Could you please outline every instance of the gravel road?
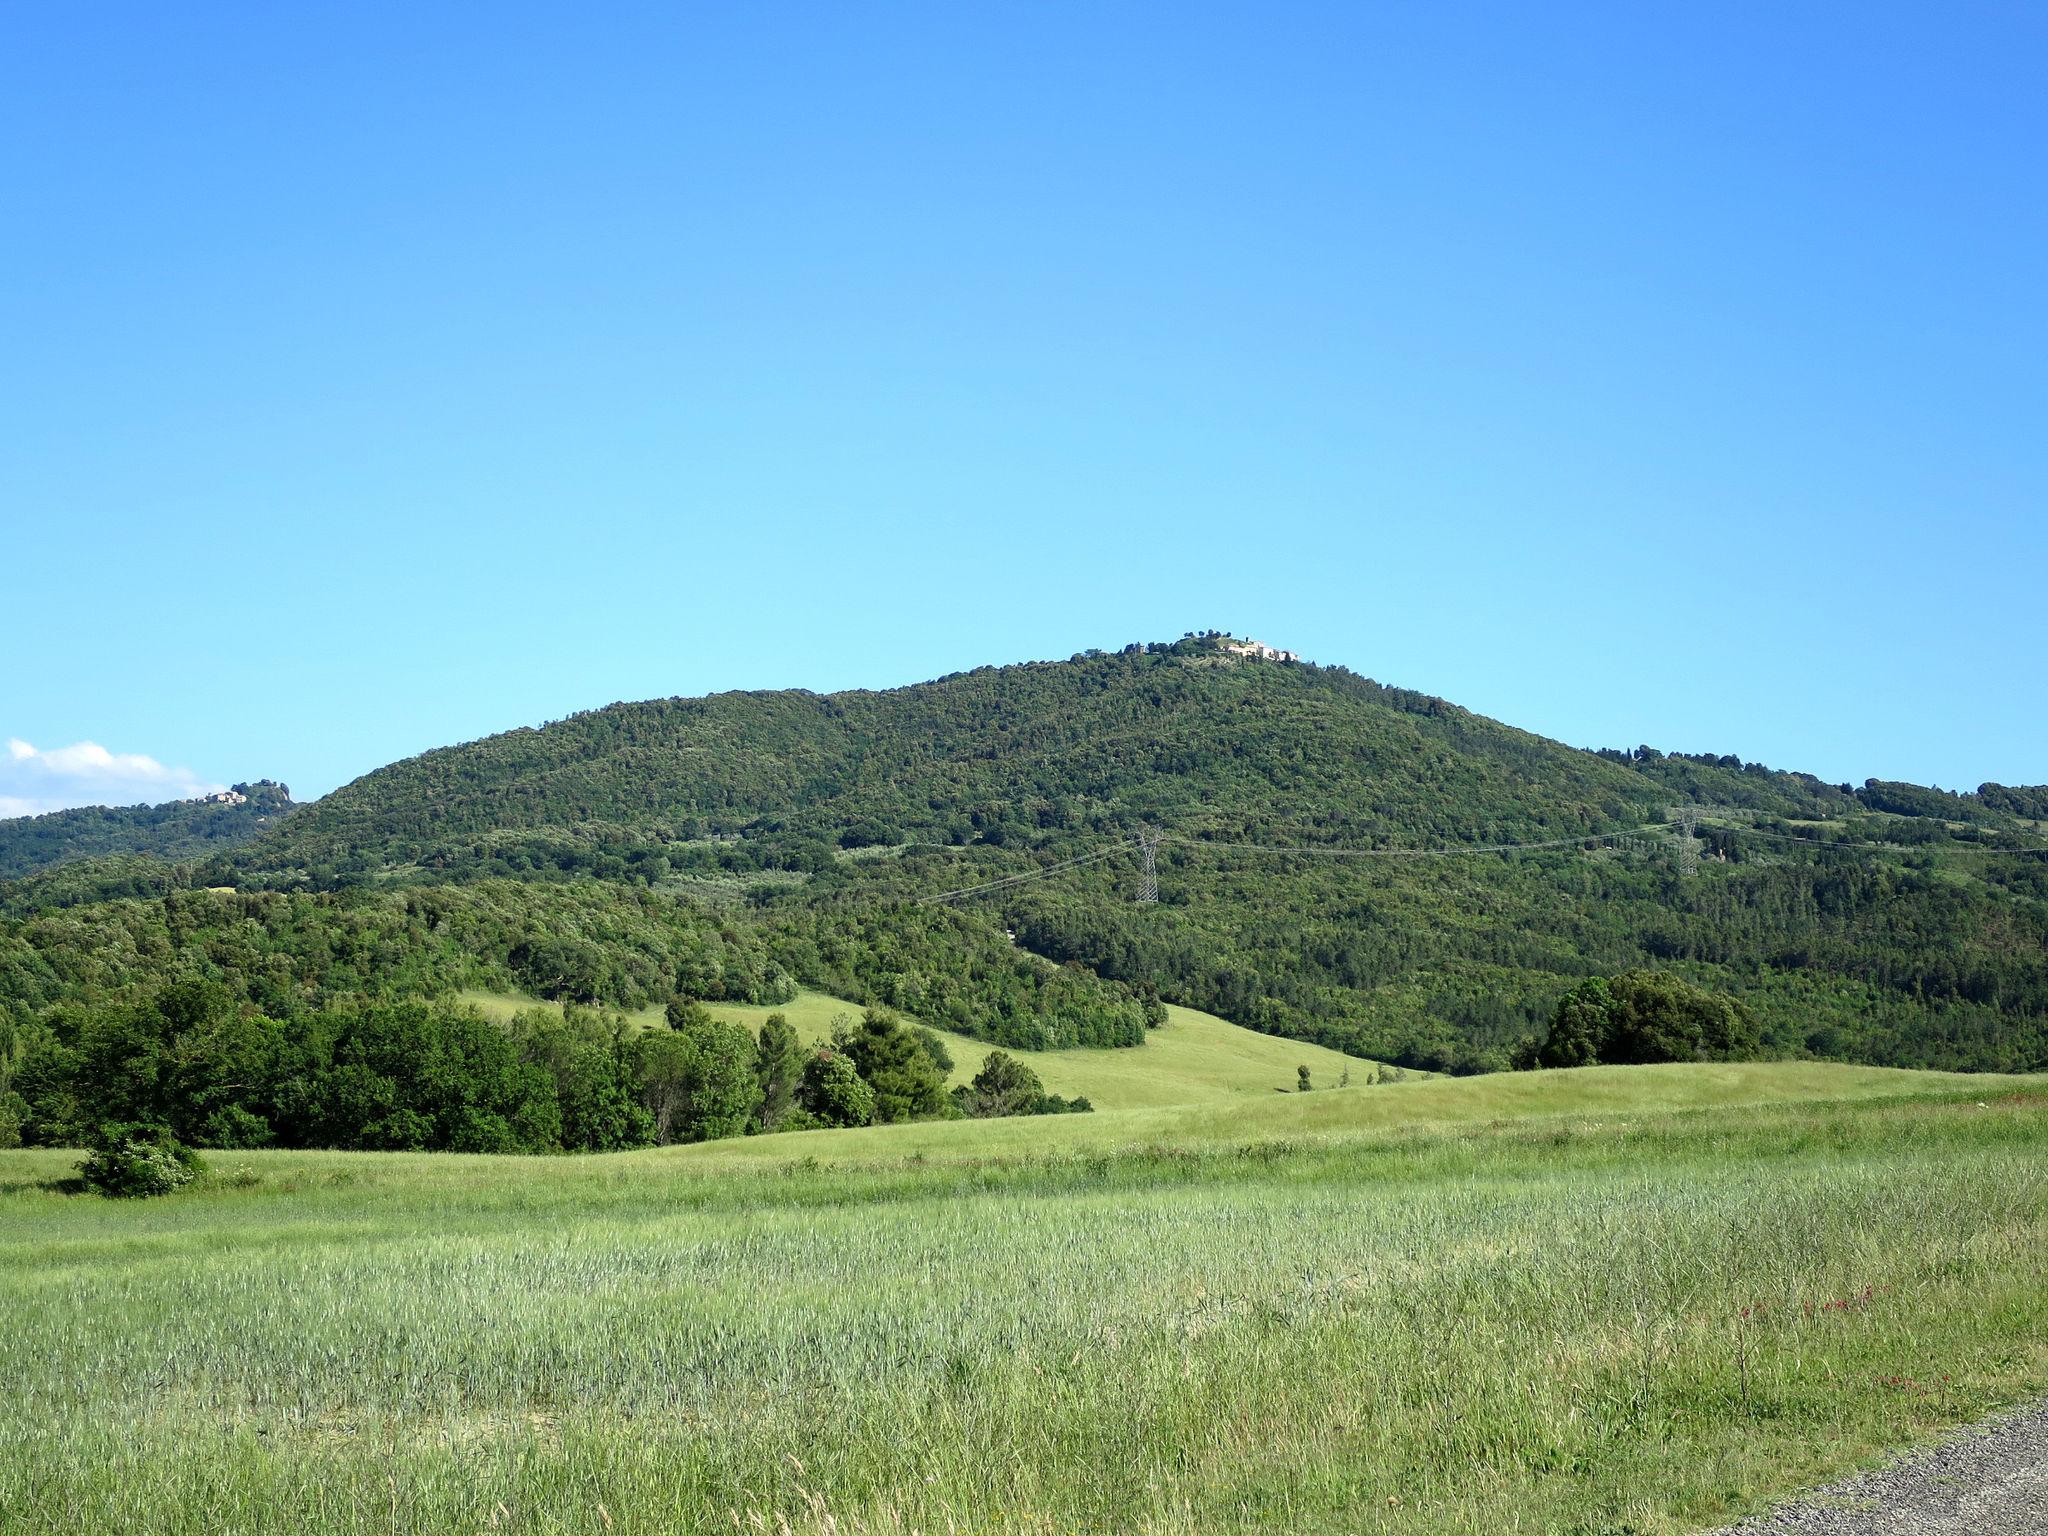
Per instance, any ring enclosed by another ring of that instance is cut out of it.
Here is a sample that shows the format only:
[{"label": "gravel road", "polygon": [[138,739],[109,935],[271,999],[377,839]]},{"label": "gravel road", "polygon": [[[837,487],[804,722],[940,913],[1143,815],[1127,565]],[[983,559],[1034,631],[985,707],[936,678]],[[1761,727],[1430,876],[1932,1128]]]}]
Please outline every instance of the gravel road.
[{"label": "gravel road", "polygon": [[1882,1467],[1828,1487],[1722,1531],[1718,1536],[2048,1536],[2048,1402],[2039,1402],[1989,1420],[1940,1445],[1902,1457]]}]

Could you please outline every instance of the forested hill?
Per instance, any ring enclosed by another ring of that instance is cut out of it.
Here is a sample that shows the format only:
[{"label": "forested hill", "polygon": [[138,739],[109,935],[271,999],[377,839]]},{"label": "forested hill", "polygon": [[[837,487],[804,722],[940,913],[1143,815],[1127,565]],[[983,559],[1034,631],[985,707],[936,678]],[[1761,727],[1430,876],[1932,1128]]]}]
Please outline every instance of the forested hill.
[{"label": "forested hill", "polygon": [[125,855],[144,855],[163,860],[194,860],[228,852],[250,841],[293,806],[289,791],[281,784],[266,780],[235,785],[228,799],[190,799],[150,806],[78,808],[0,821],[0,880],[12,879],[79,860]]},{"label": "forested hill", "polygon": [[1208,839],[1273,832],[1340,847],[1406,847],[1497,842],[1602,832],[1655,819],[1674,801],[1825,820],[1875,811],[2011,828],[2048,812],[2048,793],[1990,785],[1969,796],[1870,779],[1860,791],[1727,755],[1577,750],[1479,716],[1437,697],[1377,683],[1343,668],[1235,657],[1210,635],[1051,662],[983,668],[900,689],[821,695],[795,689],[625,703],[435,751],[382,768],[301,810],[251,850],[251,869],[339,876],[410,871],[513,874],[554,867],[570,872],[651,875],[705,864],[801,868],[821,850],[924,843],[1020,849],[1154,825]]},{"label": "forested hill", "polygon": [[[1989,785],[1969,795],[1871,779],[1858,790],[1722,755],[1577,750],[1340,668],[1232,654],[1219,636],[984,670],[890,691],[739,693],[618,705],[394,763],[279,821],[229,860],[182,868],[82,863],[0,891],[39,1012],[92,991],[73,955],[93,948],[96,899],[155,898],[121,921],[138,933],[185,935],[119,985],[189,968],[233,990],[256,960],[171,898],[182,884],[286,895],[264,918],[285,932],[331,930],[362,900],[421,886],[491,882],[509,911],[502,944],[432,976],[524,977],[527,988],[620,1006],[640,1001],[642,964],[684,975],[670,949],[707,925],[734,954],[769,953],[794,980],[1005,1043],[1129,1043],[1161,1000],[1412,1068],[1465,1071],[1506,1067],[1581,980],[1644,968],[1673,973],[1745,1005],[1770,1053],[1949,1068],[2048,1069],[2048,793]],[[592,918],[568,940],[508,891],[594,877]],[[661,937],[634,949],[641,900],[662,901]],[[1156,839],[1156,901],[1146,901],[1140,831]],[[1703,807],[1689,832],[1672,805]]]},{"label": "forested hill", "polygon": [[[637,865],[688,864],[706,839],[758,841],[772,863],[807,844],[841,848],[923,842],[1020,847],[1131,829],[1143,821],[1210,836],[1274,831],[1344,845],[1493,841],[1592,832],[1639,821],[1672,797],[1672,785],[1619,763],[1506,727],[1428,695],[1383,686],[1341,669],[1233,658],[1206,641],[986,669],[886,692],[742,693],[617,705],[420,756],[374,772],[302,811],[252,850],[258,868],[347,873],[416,865],[513,873],[601,852]],[[1814,810],[1814,792],[1792,781],[1716,773],[1713,792],[1786,813]]]}]

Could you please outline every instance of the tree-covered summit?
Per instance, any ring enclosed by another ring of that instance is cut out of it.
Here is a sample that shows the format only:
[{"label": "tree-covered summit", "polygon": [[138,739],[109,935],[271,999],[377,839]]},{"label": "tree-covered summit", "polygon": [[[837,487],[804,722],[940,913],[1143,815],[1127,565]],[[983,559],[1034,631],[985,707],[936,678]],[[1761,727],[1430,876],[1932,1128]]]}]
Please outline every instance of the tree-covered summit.
[{"label": "tree-covered summit", "polygon": [[348,871],[461,864],[479,857],[545,861],[554,842],[632,842],[645,854],[716,839],[811,841],[834,847],[922,842],[1029,845],[1151,821],[1221,831],[1267,826],[1309,828],[1330,841],[1460,840],[1589,831],[1640,815],[1666,792],[1627,768],[1488,720],[1428,695],[1381,685],[1342,668],[1238,658],[1200,636],[1180,643],[970,671],[889,691],[733,693],[622,704],[424,754],[373,772],[307,808],[250,851],[255,868]]},{"label": "tree-covered summit", "polygon": [[203,859],[227,853],[250,841],[295,806],[287,787],[269,779],[236,784],[225,793],[155,805],[84,807],[0,820],[0,880],[10,880],[79,860],[138,854],[168,861]]},{"label": "tree-covered summit", "polygon": [[[574,883],[635,905],[638,891],[675,903],[679,931],[712,926],[807,984],[897,1009],[1010,1048],[1134,1044],[1159,1002],[1183,1003],[1258,1029],[1431,1071],[1504,1067],[1547,1029],[1561,998],[1587,980],[1651,967],[1733,999],[1756,1021],[1761,1050],[1905,1065],[2015,1069],[2048,1066],[2048,847],[2041,790],[1988,785],[1968,796],[1871,778],[1860,789],[1722,754],[1576,750],[1419,693],[1210,633],[1050,662],[988,667],[886,691],[734,693],[616,705],[397,762],[299,810],[230,858],[180,866],[137,859],[77,862],[0,890],[21,942],[76,950],[105,902],[222,886],[315,899],[437,885],[491,890]],[[654,994],[636,980],[635,918],[471,954],[469,973],[514,971],[519,986],[618,1004]],[[278,909],[329,926],[359,921],[347,904]],[[1149,884],[1139,861],[1140,828],[1157,854]]]}]

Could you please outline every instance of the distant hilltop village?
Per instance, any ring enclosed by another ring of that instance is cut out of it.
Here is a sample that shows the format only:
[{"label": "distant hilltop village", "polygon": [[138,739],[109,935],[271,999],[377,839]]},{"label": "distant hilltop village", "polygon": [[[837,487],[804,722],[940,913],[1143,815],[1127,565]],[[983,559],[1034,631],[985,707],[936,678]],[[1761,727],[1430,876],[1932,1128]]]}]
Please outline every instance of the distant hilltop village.
[{"label": "distant hilltop village", "polygon": [[288,787],[276,780],[263,779],[248,783],[238,783],[230,788],[195,797],[195,803],[231,806],[246,804],[255,796],[269,803],[271,808],[289,808],[291,801]]},{"label": "distant hilltop village", "polygon": [[[1221,630],[1210,630],[1186,633],[1177,641],[1125,645],[1119,654],[1126,656],[1151,655],[1176,657],[1212,664],[1249,660],[1295,663],[1303,661],[1300,653],[1275,647],[1248,637],[1241,638]],[[1104,657],[1111,653],[1092,647],[1076,654],[1072,659],[1078,661]]]},{"label": "distant hilltop village", "polygon": [[1187,635],[1173,650],[1180,651],[1191,649],[1198,653],[1279,662],[1299,662],[1301,658],[1298,652],[1278,648],[1248,637],[1241,638],[1224,631],[1210,630]]}]

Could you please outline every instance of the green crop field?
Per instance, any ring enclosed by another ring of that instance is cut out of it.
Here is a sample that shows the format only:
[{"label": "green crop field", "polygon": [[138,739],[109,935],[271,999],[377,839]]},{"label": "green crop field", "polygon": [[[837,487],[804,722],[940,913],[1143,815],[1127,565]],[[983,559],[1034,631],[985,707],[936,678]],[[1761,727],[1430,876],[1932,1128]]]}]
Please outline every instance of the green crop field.
[{"label": "green crop field", "polygon": [[1678,1532],[1698,1529],[1877,1450],[1965,1420],[2048,1382],[2048,1081],[1756,1065],[1587,1070],[1229,1098],[1084,1116],[805,1133],[599,1157],[479,1158],[444,1154],[220,1153],[194,1189],[134,1205],[70,1193],[65,1152],[0,1152],[0,1525],[16,1533],[898,1531]]},{"label": "green crop field", "polygon": [[[1308,1043],[1265,1035],[1196,1010],[1169,1006],[1167,1023],[1149,1032],[1143,1046],[1115,1050],[1079,1049],[1014,1053],[1037,1073],[1050,1094],[1087,1096],[1098,1109],[1147,1108],[1295,1091],[1298,1066],[1307,1065],[1317,1087],[1335,1087],[1347,1078],[1359,1083],[1379,1069],[1377,1064]],[[757,1031],[769,1015],[780,1012],[809,1041],[828,1039],[835,1020],[859,1015],[860,1005],[813,991],[802,991],[788,1004],[773,1006],[713,1004],[710,1011]],[[970,1080],[992,1048],[987,1042],[937,1029],[955,1063],[949,1080],[957,1084]],[[469,991],[460,996],[494,1018],[506,1019],[521,1009],[553,1006],[510,994]],[[662,1010],[649,1008],[628,1016],[648,1026],[663,1021]]]}]

